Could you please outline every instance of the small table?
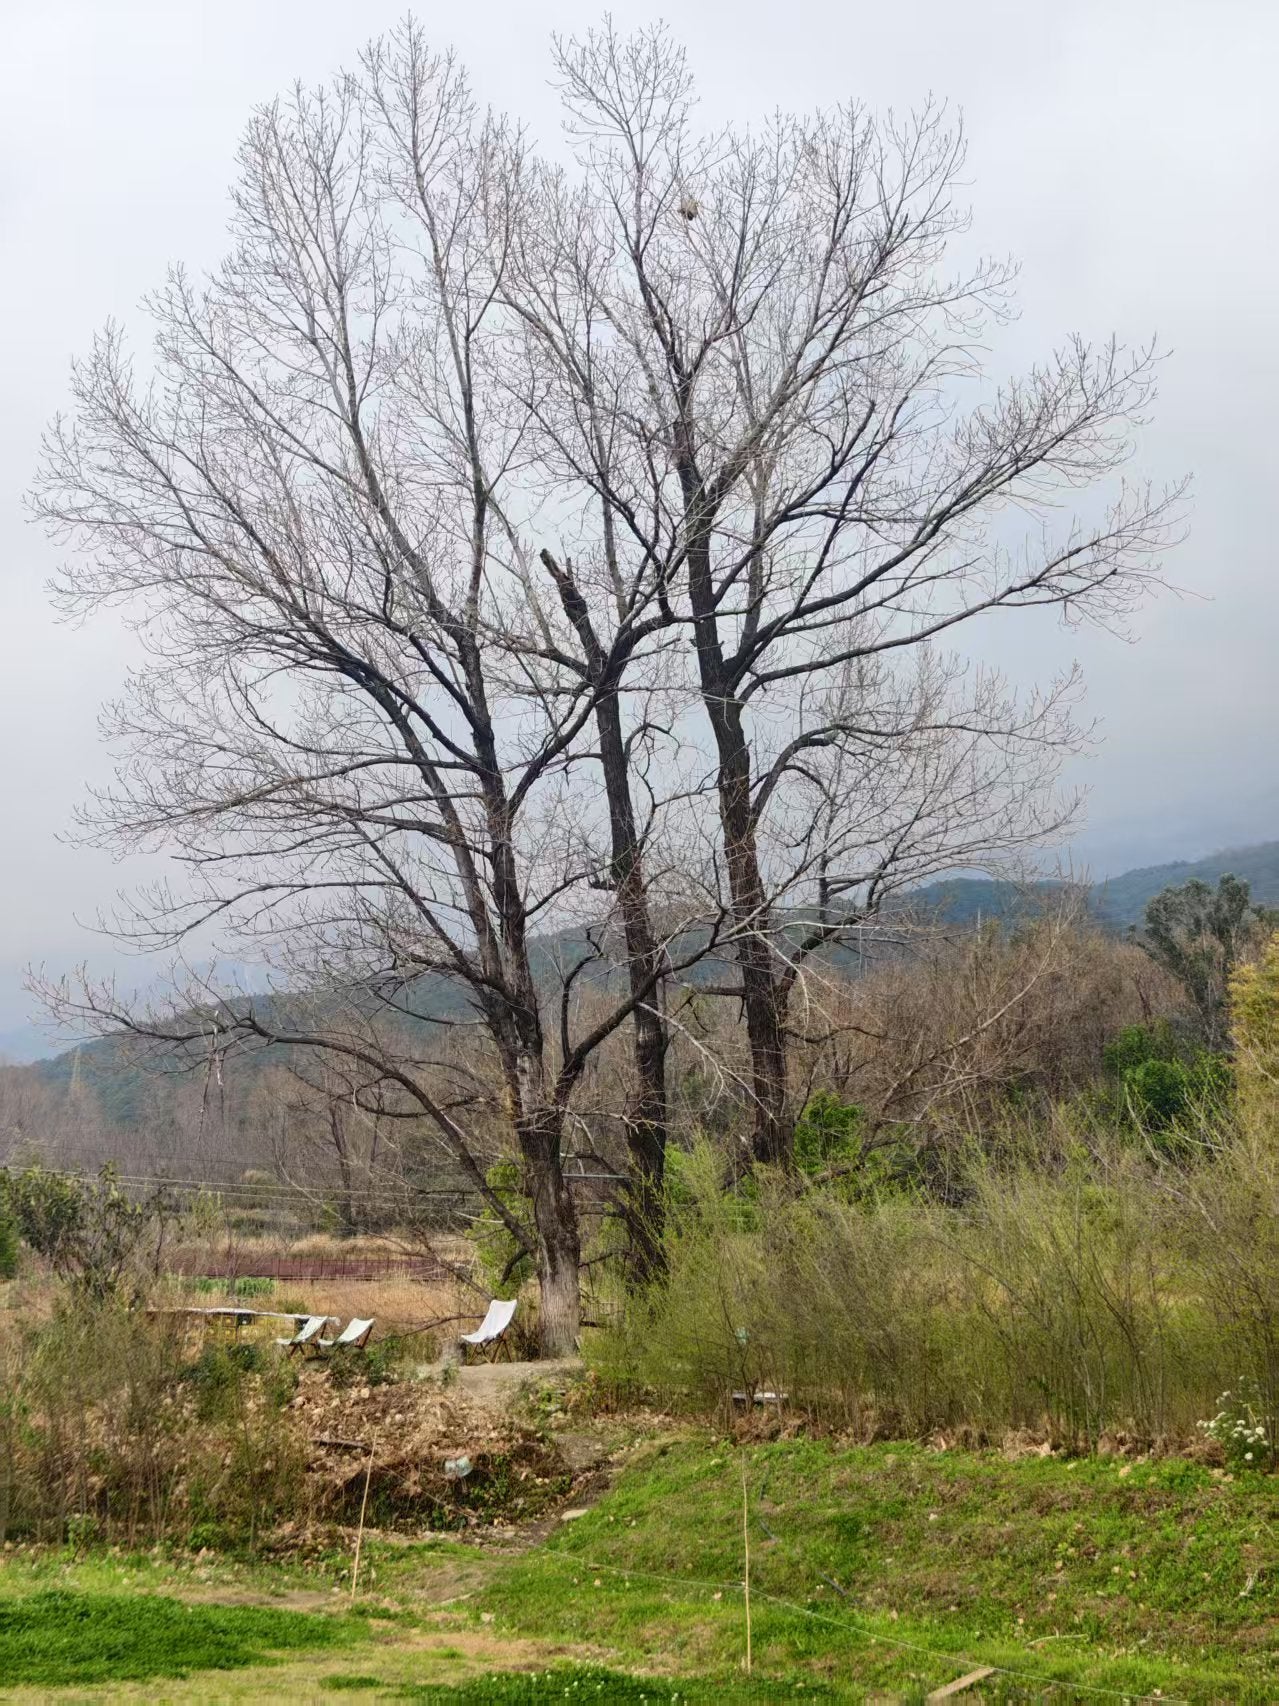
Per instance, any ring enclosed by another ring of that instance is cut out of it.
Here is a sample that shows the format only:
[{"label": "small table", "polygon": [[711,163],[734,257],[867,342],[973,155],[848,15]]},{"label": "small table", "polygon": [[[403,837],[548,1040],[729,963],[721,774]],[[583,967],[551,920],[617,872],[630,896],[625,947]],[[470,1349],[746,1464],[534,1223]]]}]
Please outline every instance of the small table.
[{"label": "small table", "polygon": [[[296,1332],[305,1321],[313,1318],[313,1311],[286,1312],[261,1310],[230,1305],[217,1306],[174,1306],[162,1308],[150,1308],[145,1312],[149,1315],[184,1315],[205,1319],[234,1321],[236,1332],[256,1319],[282,1320],[292,1322]],[[341,1318],[325,1315],[326,1322],[336,1325]]]}]

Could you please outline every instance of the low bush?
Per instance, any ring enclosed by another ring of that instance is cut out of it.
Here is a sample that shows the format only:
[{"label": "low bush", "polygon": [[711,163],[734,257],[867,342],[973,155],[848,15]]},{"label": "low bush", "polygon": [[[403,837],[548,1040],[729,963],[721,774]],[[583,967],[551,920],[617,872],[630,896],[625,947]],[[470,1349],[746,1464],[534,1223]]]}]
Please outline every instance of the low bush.
[{"label": "low bush", "polygon": [[363,1349],[338,1345],[326,1355],[326,1364],[331,1384],[340,1389],[356,1385],[375,1387],[393,1383],[401,1377],[405,1355],[404,1342],[396,1337],[373,1341]]},{"label": "low bush", "polygon": [[19,1239],[18,1228],[7,1199],[7,1193],[0,1191],[0,1281],[12,1279],[17,1274],[19,1255]]},{"label": "low bush", "polygon": [[252,1545],[265,1527],[297,1511],[306,1458],[283,1411],[297,1377],[290,1364],[249,1344],[207,1347],[192,1363],[172,1317],[148,1317],[107,1299],[92,1305],[70,1288],[49,1320],[9,1333],[0,1345],[0,1540],[18,1536],[82,1546],[101,1539],[139,1545],[169,1539]]},{"label": "low bush", "polygon": [[1040,1430],[1070,1449],[1094,1449],[1106,1435],[1125,1435],[1149,1444],[1192,1441],[1241,1371],[1256,1387],[1267,1462],[1275,1459],[1279,1389],[1279,1161],[1240,1144],[1191,1164],[1157,1164],[1117,1142],[1107,1151],[1005,1159],[968,1155],[945,1196],[905,1188],[873,1199],[847,1200],[835,1191],[760,1170],[747,1191],[725,1190],[719,1159],[705,1148],[680,1165],[681,1201],[670,1213],[668,1282],[629,1302],[592,1352],[608,1381],[653,1389],[667,1402],[703,1408],[777,1391],[814,1418],[867,1436],[944,1433],[996,1439],[1009,1430]]},{"label": "low bush", "polygon": [[1150,1147],[1166,1155],[1185,1157],[1218,1124],[1229,1109],[1234,1088],[1231,1061],[1180,1036],[1166,1020],[1156,1024],[1129,1025],[1118,1032],[1102,1052],[1105,1078],[1095,1099],[1104,1115],[1121,1131],[1135,1132],[1146,1139]]}]

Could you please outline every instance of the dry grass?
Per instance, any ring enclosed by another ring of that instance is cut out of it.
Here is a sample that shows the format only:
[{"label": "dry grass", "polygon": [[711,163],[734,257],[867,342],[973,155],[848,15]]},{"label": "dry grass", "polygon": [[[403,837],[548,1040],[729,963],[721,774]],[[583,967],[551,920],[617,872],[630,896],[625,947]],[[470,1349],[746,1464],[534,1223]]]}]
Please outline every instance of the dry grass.
[{"label": "dry grass", "polygon": [[[431,1328],[433,1323],[452,1320],[466,1312],[478,1318],[484,1311],[473,1293],[468,1295],[451,1280],[423,1282],[403,1275],[376,1280],[330,1279],[280,1281],[270,1292],[235,1299],[246,1309],[294,1314],[327,1314],[344,1322],[357,1318],[375,1320],[374,1338]],[[224,1292],[199,1289],[191,1282],[169,1281],[155,1295],[155,1300],[166,1307],[217,1307],[230,1301]],[[265,1338],[282,1329],[280,1323],[264,1323],[251,1336]]]},{"label": "dry grass", "polygon": [[252,1274],[255,1262],[266,1265],[283,1258],[310,1257],[325,1261],[428,1261],[435,1256],[448,1265],[469,1269],[475,1251],[464,1237],[448,1234],[432,1239],[429,1247],[408,1232],[342,1237],[327,1233],[316,1232],[296,1237],[218,1233],[182,1243],[183,1252],[200,1251],[206,1253],[211,1261],[222,1262],[232,1253],[239,1273]]},{"label": "dry grass", "polygon": [[436,1255],[446,1262],[466,1266],[472,1257],[471,1246],[461,1237],[445,1233],[431,1240],[430,1249],[425,1249],[421,1240],[408,1232],[391,1232],[379,1235],[363,1235],[347,1238],[316,1232],[284,1244],[252,1239],[238,1248],[258,1250],[267,1255],[286,1256],[309,1255],[331,1259],[368,1257],[393,1259],[429,1255]]},{"label": "dry grass", "polygon": [[391,1333],[403,1333],[469,1312],[482,1316],[483,1310],[473,1293],[467,1300],[459,1296],[459,1287],[452,1281],[422,1283],[406,1277],[394,1277],[382,1280],[364,1281],[339,1279],[281,1283],[276,1296],[304,1303],[310,1312],[331,1314],[345,1321],[356,1318],[376,1320],[375,1337]]}]

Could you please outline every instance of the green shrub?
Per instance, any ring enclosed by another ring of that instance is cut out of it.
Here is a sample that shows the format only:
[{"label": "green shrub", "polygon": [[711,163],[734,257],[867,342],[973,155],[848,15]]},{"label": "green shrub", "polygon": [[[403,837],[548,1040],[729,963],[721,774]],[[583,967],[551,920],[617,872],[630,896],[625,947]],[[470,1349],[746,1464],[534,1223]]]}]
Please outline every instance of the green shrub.
[{"label": "green shrub", "polygon": [[732,1404],[731,1394],[779,1390],[814,1419],[862,1432],[918,1436],[941,1430],[998,1439],[1009,1429],[1041,1430],[1071,1448],[1092,1448],[1115,1431],[1154,1442],[1194,1439],[1197,1422],[1242,1369],[1271,1395],[1279,1386],[1279,1163],[1266,1169],[1229,1144],[1161,1171],[1142,1150],[1116,1145],[1098,1150],[1095,1138],[1053,1156],[1011,1156],[998,1166],[975,1152],[956,1161],[949,1198],[909,1191],[856,1201],[764,1170],[757,1171],[752,1216],[743,1217],[739,1192],[724,1191],[720,1162],[707,1146],[686,1159],[680,1180],[688,1200],[671,1216],[667,1242],[670,1284],[627,1302],[617,1325],[597,1338],[591,1350],[602,1377],[617,1385],[650,1389],[666,1403],[699,1409]]},{"label": "green shrub", "polygon": [[[491,1292],[512,1296],[533,1275],[533,1265],[531,1256],[518,1254],[518,1246],[502,1219],[487,1203],[468,1229],[467,1237],[475,1248],[482,1274]],[[526,1221],[531,1220],[528,1200],[524,1192],[522,1164],[515,1159],[505,1159],[492,1164],[486,1172],[486,1182],[504,1204]]]},{"label": "green shrub", "polygon": [[1100,1095],[1099,1109],[1117,1128],[1139,1134],[1165,1155],[1183,1155],[1228,1108],[1232,1091],[1231,1063],[1225,1057],[1180,1040],[1166,1020],[1154,1025],[1132,1025],[1121,1030],[1103,1050],[1103,1063],[1109,1082]]},{"label": "green shrub", "polygon": [[7,1194],[0,1189],[0,1280],[12,1279],[17,1274],[19,1258],[19,1242],[18,1227],[7,1200]]},{"label": "green shrub", "polygon": [[295,1387],[296,1369],[246,1343],[209,1347],[193,1365],[184,1353],[182,1331],[172,1317],[148,1317],[108,1299],[95,1302],[68,1286],[51,1318],[10,1332],[0,1343],[0,1538],[15,1535],[54,1542],[92,1538],[133,1545],[200,1534],[225,1544],[252,1544],[265,1526],[301,1513],[306,1453],[283,1405]]},{"label": "green shrub", "polygon": [[135,1201],[119,1186],[117,1168],[108,1163],[92,1182],[32,1165],[19,1173],[1,1172],[4,1198],[22,1241],[51,1264],[54,1271],[94,1299],[103,1299],[122,1289],[140,1290],[138,1264],[143,1243],[166,1208],[158,1195],[147,1202]]},{"label": "green shrub", "polygon": [[363,1349],[347,1346],[338,1346],[328,1353],[325,1362],[331,1383],[339,1389],[356,1385],[378,1386],[395,1383],[402,1375],[403,1343],[399,1338],[387,1338],[375,1341]]},{"label": "green shrub", "polygon": [[182,1377],[195,1390],[197,1410],[202,1419],[225,1419],[236,1414],[244,1402],[246,1378],[255,1377],[255,1392],[264,1403],[280,1408],[294,1393],[298,1377],[293,1361],[276,1354],[275,1349],[247,1339],[206,1345],[196,1361],[183,1370]]},{"label": "green shrub", "polygon": [[1149,1059],[1125,1071],[1123,1079],[1127,1102],[1134,1118],[1145,1128],[1161,1132],[1185,1118],[1192,1106],[1193,1086],[1191,1070],[1182,1062],[1177,1060]]},{"label": "green shrub", "polygon": [[1103,1049],[1103,1064],[1106,1071],[1114,1077],[1122,1079],[1125,1074],[1152,1061],[1171,1062],[1176,1060],[1180,1052],[1175,1034],[1167,1021],[1163,1020],[1153,1025],[1136,1024],[1123,1027]]},{"label": "green shrub", "polygon": [[861,1155],[864,1112],[859,1106],[845,1102],[828,1090],[817,1090],[808,1101],[796,1122],[794,1142],[795,1163],[800,1170],[811,1175],[839,1164],[856,1162]]}]

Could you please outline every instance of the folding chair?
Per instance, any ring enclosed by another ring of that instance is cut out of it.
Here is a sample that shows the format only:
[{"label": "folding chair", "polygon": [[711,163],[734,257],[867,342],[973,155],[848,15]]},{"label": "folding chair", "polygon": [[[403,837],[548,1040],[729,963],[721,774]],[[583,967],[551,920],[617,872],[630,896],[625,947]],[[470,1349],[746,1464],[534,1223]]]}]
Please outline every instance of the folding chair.
[{"label": "folding chair", "polygon": [[504,1337],[517,1308],[517,1300],[493,1300],[490,1304],[483,1321],[477,1330],[460,1336],[462,1347],[471,1346],[481,1350],[488,1361],[495,1362],[503,1351],[511,1357],[511,1342]]},{"label": "folding chair", "polygon": [[291,1338],[277,1338],[276,1343],[291,1352],[309,1347],[317,1342],[320,1334],[328,1322],[329,1317],[321,1315],[306,1318]]},{"label": "folding chair", "polygon": [[376,1319],[352,1319],[341,1334],[332,1339],[321,1338],[318,1342],[321,1349],[327,1352],[337,1348],[362,1349],[366,1346]]}]

